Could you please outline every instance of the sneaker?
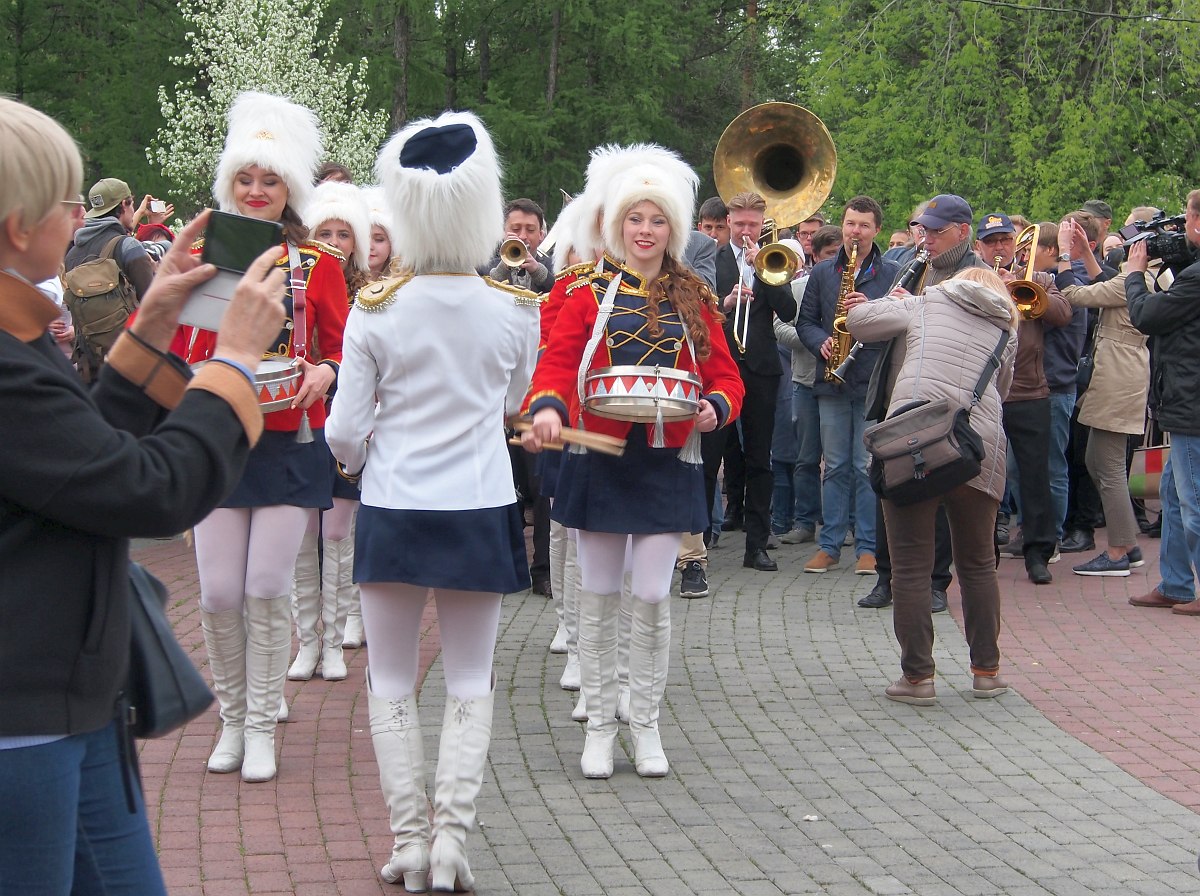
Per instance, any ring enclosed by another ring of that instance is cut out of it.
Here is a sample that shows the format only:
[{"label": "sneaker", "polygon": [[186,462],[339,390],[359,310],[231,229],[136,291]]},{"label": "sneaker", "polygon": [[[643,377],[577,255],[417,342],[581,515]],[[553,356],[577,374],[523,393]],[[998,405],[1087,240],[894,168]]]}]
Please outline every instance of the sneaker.
[{"label": "sneaker", "polygon": [[1008,543],[1000,548],[999,556],[1009,558],[1019,558],[1023,557],[1023,533],[1019,532],[1012,536]]},{"label": "sneaker", "polygon": [[874,555],[869,553],[864,553],[858,557],[855,568],[855,575],[874,575],[876,572],[876,559]]},{"label": "sneaker", "polygon": [[1086,564],[1077,565],[1072,568],[1075,574],[1083,576],[1102,576],[1125,577],[1130,576],[1130,561],[1127,555],[1113,561],[1106,552],[1102,552]]},{"label": "sneaker", "polygon": [[828,571],[837,567],[839,563],[839,558],[833,557],[821,549],[804,565],[804,571],[811,573],[823,573]]},{"label": "sneaker", "polygon": [[1056,543],[1054,550],[1047,562],[1052,564],[1053,563],[1057,563],[1061,558],[1060,550],[1058,544]]},{"label": "sneaker", "polygon": [[913,683],[902,677],[885,690],[885,694],[889,699],[899,702],[922,706],[934,705],[936,701],[934,682],[932,677]]},{"label": "sneaker", "polygon": [[795,528],[779,537],[779,541],[783,544],[787,544],[791,545],[812,542],[815,537],[815,533],[813,529],[805,528]]},{"label": "sneaker", "polygon": [[997,697],[1007,693],[1010,689],[1007,682],[997,674],[992,676],[978,675],[973,676],[973,696],[978,699],[985,699]]},{"label": "sneaker", "polygon": [[848,527],[843,542],[843,546],[854,546],[855,542],[854,528]]},{"label": "sneaker", "polygon": [[709,593],[709,587],[704,566],[698,561],[693,560],[686,563],[682,570],[679,596],[690,599],[706,597]]},{"label": "sneaker", "polygon": [[877,584],[869,594],[860,599],[857,603],[857,607],[871,609],[880,609],[888,607],[892,604],[892,598],[889,586],[882,584]]},{"label": "sneaker", "polygon": [[774,550],[779,548],[781,543],[779,538],[775,533],[770,533],[765,544],[765,550]]},{"label": "sneaker", "polygon": [[1140,547],[1134,545],[1126,555],[1130,568],[1138,568],[1144,565],[1144,559]]}]

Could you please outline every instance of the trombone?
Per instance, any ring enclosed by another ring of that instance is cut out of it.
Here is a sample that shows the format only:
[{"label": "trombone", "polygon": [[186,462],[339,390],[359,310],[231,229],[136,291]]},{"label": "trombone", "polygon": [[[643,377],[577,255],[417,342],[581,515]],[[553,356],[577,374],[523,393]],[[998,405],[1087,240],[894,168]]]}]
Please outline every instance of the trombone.
[{"label": "trombone", "polygon": [[[778,240],[778,228],[774,220],[769,218],[764,221],[761,238],[770,240],[758,250],[752,265],[753,275],[768,286],[784,286],[790,283],[801,266],[800,258],[792,248]],[[749,302],[741,302],[739,293],[739,300],[735,307],[733,329],[735,344],[740,354],[745,354],[745,344],[748,339],[749,313]],[[750,268],[744,264],[739,283],[745,288],[745,284],[752,281]],[[743,250],[748,250],[750,243],[749,236],[743,240]]]},{"label": "trombone", "polygon": [[1028,252],[1028,259],[1023,277],[1006,284],[1010,296],[1023,320],[1036,320],[1043,316],[1048,308],[1048,293],[1043,286],[1032,279],[1040,230],[1039,225],[1031,224],[1021,231],[1017,238],[1014,250],[1014,259],[1025,248]]}]

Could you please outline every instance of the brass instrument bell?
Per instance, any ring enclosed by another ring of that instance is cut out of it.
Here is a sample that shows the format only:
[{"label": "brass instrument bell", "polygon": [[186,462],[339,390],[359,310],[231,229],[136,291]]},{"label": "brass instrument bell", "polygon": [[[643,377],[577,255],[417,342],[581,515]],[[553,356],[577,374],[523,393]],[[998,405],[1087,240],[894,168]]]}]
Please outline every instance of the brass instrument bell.
[{"label": "brass instrument bell", "polygon": [[1037,224],[1031,224],[1021,231],[1017,238],[1014,250],[1014,259],[1024,249],[1028,249],[1028,260],[1023,278],[1006,283],[1010,297],[1016,306],[1022,319],[1033,320],[1043,317],[1048,307],[1049,298],[1046,289],[1032,278],[1040,229]]},{"label": "brass instrument bell", "polygon": [[521,239],[513,237],[505,240],[500,247],[500,260],[510,268],[520,267],[528,257],[528,248]]}]

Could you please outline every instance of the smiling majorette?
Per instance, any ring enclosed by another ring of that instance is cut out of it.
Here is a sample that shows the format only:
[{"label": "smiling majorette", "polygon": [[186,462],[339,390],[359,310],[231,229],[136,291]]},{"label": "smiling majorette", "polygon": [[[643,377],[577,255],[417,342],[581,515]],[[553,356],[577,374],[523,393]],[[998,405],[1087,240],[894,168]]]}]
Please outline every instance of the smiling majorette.
[{"label": "smiling majorette", "polygon": [[536,371],[526,406],[534,422],[522,440],[531,451],[559,438],[574,392],[582,405],[576,428],[628,439],[623,457],[587,452],[567,455],[552,516],[577,532],[581,585],[578,596],[578,637],[582,690],[588,712],[587,738],[580,766],[585,777],[606,778],[612,775],[618,689],[615,673],[620,596],[628,546],[634,602],[629,660],[630,722],[638,774],[661,777],[669,771],[658,730],[659,705],[665,689],[670,643],[669,591],[682,532],[701,532],[708,524],[698,434],[729,424],[739,413],[744,388],[721,331],[721,317],[710,289],[681,264],[691,224],[697,176],[678,156],[664,151],[656,164],[634,166],[608,184],[603,205],[603,256],[592,272],[572,285]]}]

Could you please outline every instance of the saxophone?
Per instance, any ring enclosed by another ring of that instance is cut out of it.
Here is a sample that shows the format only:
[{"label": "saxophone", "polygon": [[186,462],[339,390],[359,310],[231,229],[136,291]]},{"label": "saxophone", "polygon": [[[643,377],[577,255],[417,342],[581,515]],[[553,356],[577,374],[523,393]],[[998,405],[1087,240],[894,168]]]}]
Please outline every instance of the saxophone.
[{"label": "saxophone", "polygon": [[847,262],[843,272],[834,313],[833,330],[834,343],[830,356],[827,360],[824,378],[826,382],[841,382],[836,373],[847,357],[854,341],[846,327],[847,315],[845,300],[854,287],[858,248],[858,242],[852,242]]}]

